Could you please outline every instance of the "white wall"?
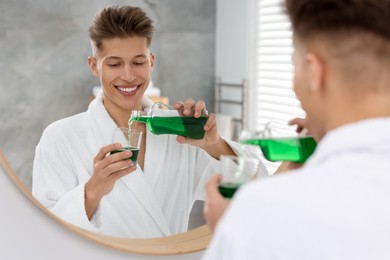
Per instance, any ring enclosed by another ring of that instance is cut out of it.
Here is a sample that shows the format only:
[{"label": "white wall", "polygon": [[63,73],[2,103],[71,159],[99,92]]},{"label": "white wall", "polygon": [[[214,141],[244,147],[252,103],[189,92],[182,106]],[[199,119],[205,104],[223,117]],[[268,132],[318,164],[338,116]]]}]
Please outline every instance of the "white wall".
[{"label": "white wall", "polygon": [[[240,84],[245,80],[247,81],[248,91],[247,101],[250,94],[252,68],[251,67],[253,54],[252,53],[252,34],[253,16],[254,12],[253,7],[254,0],[217,0],[216,31],[216,55],[215,76],[219,78],[222,83],[229,83]],[[245,108],[240,106],[242,105],[222,103],[219,113],[238,119],[242,118],[242,109],[245,109],[244,117],[248,120],[248,109],[251,105],[245,102]],[[242,101],[241,96],[241,89],[222,88],[221,99],[237,101]],[[243,127],[239,124],[233,127],[233,138],[237,139]]]},{"label": "white wall", "polygon": [[248,77],[248,60],[247,49],[249,43],[248,40],[248,35],[250,30],[249,23],[249,17],[248,15],[250,0],[217,0],[216,33],[216,66],[215,70],[216,76],[220,76],[224,82],[239,83],[244,79]]}]

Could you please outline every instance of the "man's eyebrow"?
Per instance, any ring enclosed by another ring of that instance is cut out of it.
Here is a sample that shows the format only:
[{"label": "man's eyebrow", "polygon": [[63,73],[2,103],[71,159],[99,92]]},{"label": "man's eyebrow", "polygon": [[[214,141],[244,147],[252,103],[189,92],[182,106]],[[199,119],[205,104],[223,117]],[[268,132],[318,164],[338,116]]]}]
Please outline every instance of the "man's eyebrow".
[{"label": "man's eyebrow", "polygon": [[144,54],[138,54],[140,55],[136,55],[135,58],[146,58],[148,57]]},{"label": "man's eyebrow", "polygon": [[[104,59],[105,60],[115,60],[122,59],[121,57],[113,56],[109,56]],[[133,58],[146,58],[148,57],[144,54],[140,54],[138,55],[137,55]]]},{"label": "man's eyebrow", "polygon": [[120,57],[114,56],[110,56],[106,57],[106,59],[122,59]]},{"label": "man's eyebrow", "polygon": [[105,57],[104,60],[105,61],[118,60],[122,59],[120,57],[112,56],[107,56],[109,57]]}]

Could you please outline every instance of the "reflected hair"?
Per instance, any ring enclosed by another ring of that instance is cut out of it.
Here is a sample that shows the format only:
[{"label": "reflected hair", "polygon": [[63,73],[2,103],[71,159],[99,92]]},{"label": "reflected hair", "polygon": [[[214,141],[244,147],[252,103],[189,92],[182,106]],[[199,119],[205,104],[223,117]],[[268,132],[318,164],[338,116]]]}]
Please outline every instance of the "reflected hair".
[{"label": "reflected hair", "polygon": [[102,49],[102,43],[104,40],[119,37],[119,38],[134,37],[134,36],[146,38],[148,47],[150,47],[154,30],[153,22],[141,8],[129,6],[112,6],[101,9],[95,16],[89,30],[89,37],[92,47],[93,54],[95,55]]}]

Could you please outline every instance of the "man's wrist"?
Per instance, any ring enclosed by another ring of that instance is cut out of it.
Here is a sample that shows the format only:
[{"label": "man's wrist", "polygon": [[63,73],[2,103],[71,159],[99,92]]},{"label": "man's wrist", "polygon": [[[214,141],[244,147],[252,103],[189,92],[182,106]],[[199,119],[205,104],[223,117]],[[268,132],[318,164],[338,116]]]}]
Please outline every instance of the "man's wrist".
[{"label": "man's wrist", "polygon": [[221,141],[224,141],[219,135],[218,138],[215,142],[211,143],[209,142],[199,147],[206,151],[211,150],[209,149],[213,150],[217,149],[218,146],[221,146]]}]

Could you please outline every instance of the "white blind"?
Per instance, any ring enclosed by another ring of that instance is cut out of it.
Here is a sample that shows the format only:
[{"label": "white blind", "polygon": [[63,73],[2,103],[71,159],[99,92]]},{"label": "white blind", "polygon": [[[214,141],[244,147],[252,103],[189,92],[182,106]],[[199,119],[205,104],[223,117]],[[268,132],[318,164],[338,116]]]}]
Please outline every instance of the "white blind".
[{"label": "white blind", "polygon": [[[291,56],[293,51],[292,42],[292,34],[288,17],[283,13],[280,1],[274,0],[255,0],[254,52],[253,77],[251,80],[249,102],[250,102],[249,127],[256,129],[262,129],[268,121],[276,119],[282,120],[286,122],[294,117],[303,117],[305,114],[300,105],[293,91],[293,66],[291,60]],[[265,161],[268,170],[272,173],[280,163],[272,163]]]}]

